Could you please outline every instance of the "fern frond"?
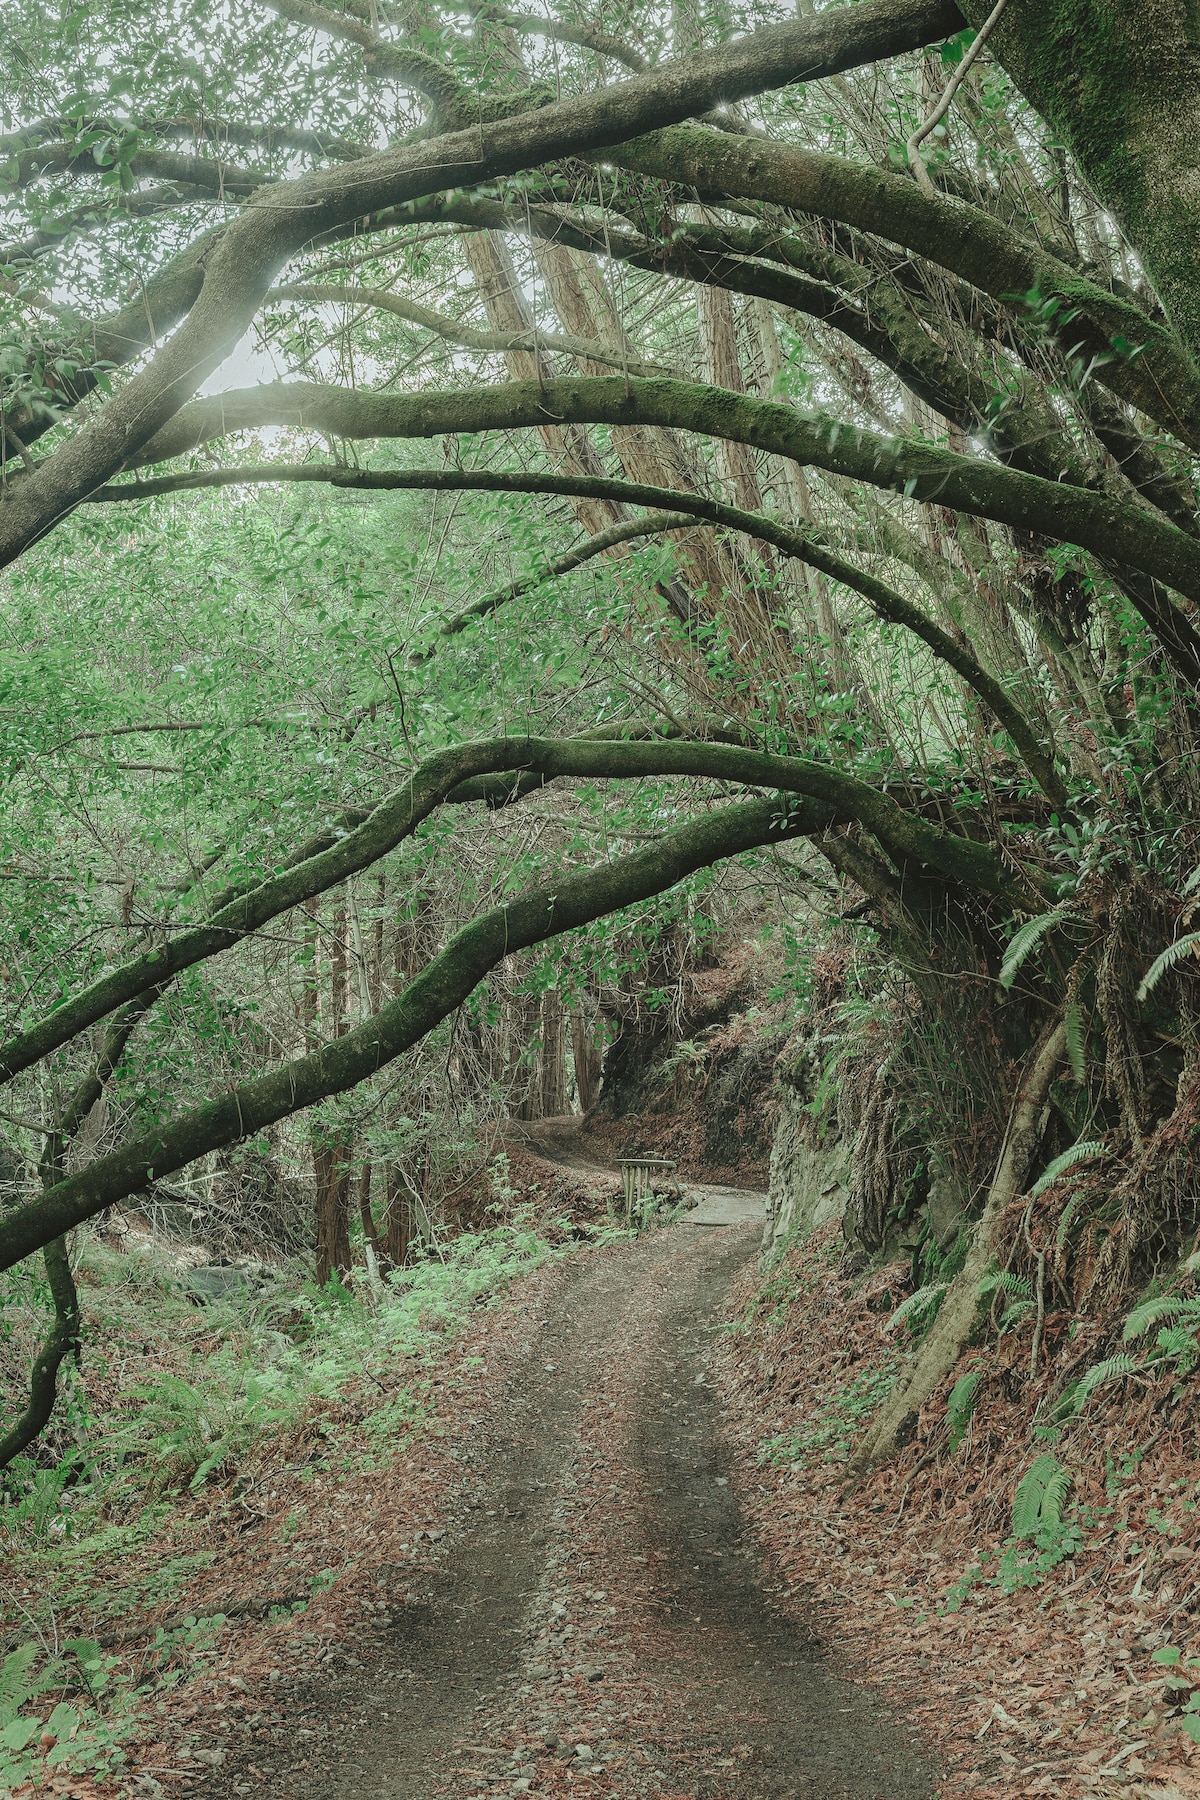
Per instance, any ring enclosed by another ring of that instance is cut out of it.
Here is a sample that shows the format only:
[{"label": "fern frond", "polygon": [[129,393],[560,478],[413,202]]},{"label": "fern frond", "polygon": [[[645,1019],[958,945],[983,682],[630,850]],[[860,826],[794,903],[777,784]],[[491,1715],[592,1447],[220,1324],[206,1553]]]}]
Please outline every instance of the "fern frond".
[{"label": "fern frond", "polygon": [[1034,1310],[1034,1302],[1030,1299],[1019,1299],[1006,1308],[999,1322],[999,1330],[1001,1335],[1017,1324]]},{"label": "fern frond", "polygon": [[1064,909],[1059,907],[1028,921],[1018,929],[1010,941],[1004,956],[998,979],[1000,986],[1006,990],[1010,989],[1023,962],[1041,939],[1053,926],[1061,921],[1064,915]]},{"label": "fern frond", "polygon": [[1065,1468],[1057,1466],[1046,1481],[1041,1510],[1041,1521],[1043,1525],[1056,1526],[1062,1522],[1063,1506],[1071,1485],[1071,1475]]},{"label": "fern frond", "polygon": [[1165,948],[1149,967],[1137,991],[1136,997],[1138,1001],[1144,1000],[1163,976],[1190,951],[1200,944],[1200,931],[1186,934]]},{"label": "fern frond", "polygon": [[1123,1341],[1128,1343],[1144,1335],[1149,1328],[1163,1319],[1200,1318],[1200,1300],[1176,1295],[1152,1298],[1141,1303],[1127,1317],[1123,1330]]},{"label": "fern frond", "polygon": [[[1012,1507],[1012,1535],[1017,1538],[1033,1537],[1045,1521],[1043,1510],[1049,1493],[1055,1495],[1056,1519],[1061,1516],[1061,1498],[1067,1489],[1059,1487],[1060,1478],[1066,1475],[1052,1454],[1047,1452],[1038,1456],[1017,1485]],[[1070,1478],[1066,1476],[1068,1487]]]},{"label": "fern frond", "polygon": [[1056,1238],[1056,1250],[1061,1253],[1076,1212],[1082,1203],[1085,1196],[1085,1189],[1077,1188],[1069,1197],[1061,1213]]},{"label": "fern frond", "polygon": [[964,1437],[975,1407],[977,1391],[981,1378],[980,1372],[971,1372],[959,1379],[950,1392],[947,1403],[948,1444],[951,1451],[956,1450]]},{"label": "fern frond", "polygon": [[1072,1003],[1065,1009],[1064,1020],[1067,1053],[1074,1079],[1082,1085],[1086,1078],[1086,1061],[1082,1010],[1077,1003]]},{"label": "fern frond", "polygon": [[985,1277],[980,1283],[979,1292],[980,1298],[985,1298],[999,1291],[1009,1292],[1024,1298],[1031,1298],[1033,1290],[1029,1280],[1010,1271],[999,1271]]},{"label": "fern frond", "polygon": [[937,1307],[948,1288],[948,1283],[938,1283],[924,1286],[905,1299],[888,1320],[885,1329],[891,1331],[903,1324],[910,1324],[914,1317]]},{"label": "fern frond", "polygon": [[1073,1411],[1078,1412],[1097,1388],[1113,1380],[1122,1379],[1137,1371],[1139,1364],[1133,1357],[1124,1354],[1118,1354],[1100,1362],[1085,1373],[1073,1390]]},{"label": "fern frond", "polygon": [[1181,895],[1185,897],[1195,891],[1200,884],[1200,864],[1191,873],[1182,886]]},{"label": "fern frond", "polygon": [[1105,1154],[1108,1147],[1098,1140],[1086,1140],[1075,1144],[1055,1158],[1051,1162],[1029,1191],[1031,1198],[1035,1198],[1056,1182],[1062,1174],[1079,1163]]}]

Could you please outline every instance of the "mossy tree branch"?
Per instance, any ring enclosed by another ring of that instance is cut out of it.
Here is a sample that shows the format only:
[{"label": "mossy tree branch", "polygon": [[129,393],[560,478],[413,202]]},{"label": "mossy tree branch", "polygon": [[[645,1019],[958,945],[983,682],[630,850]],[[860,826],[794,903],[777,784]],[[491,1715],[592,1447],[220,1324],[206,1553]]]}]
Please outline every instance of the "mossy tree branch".
[{"label": "mossy tree branch", "polygon": [[827,809],[826,820],[856,818],[872,832],[895,859],[929,865],[951,881],[1014,901],[1028,900],[1029,882],[987,846],[936,827],[861,780],[814,761],[771,754],[738,745],[686,740],[620,741],[626,728],[612,727],[612,737],[560,740],[516,736],[467,744],[433,754],[355,830],[218,907],[205,923],[189,928],[108,973],[0,1048],[0,1081],[8,1081],[138,994],[229,948],[273,918],[345,881],[403,843],[440,804],[474,798],[466,784],[485,776],[532,780],[535,786],[562,777],[630,779],[677,775],[766,787],[817,802]]},{"label": "mossy tree branch", "polygon": [[[429,437],[543,426],[548,423],[654,424],[724,438],[923,501],[986,518],[1089,550],[1101,559],[1132,567],[1200,603],[1200,553],[1190,536],[1139,505],[905,439],[891,437],[719,388],[661,378],[650,380],[576,377],[544,382],[519,382],[463,392],[393,396],[297,382],[232,391],[187,405],[141,452],[140,462],[165,461],[237,430],[271,425],[323,431],[348,438]],[[1200,684],[1200,637],[1189,618],[1153,586],[1137,602],[1168,656],[1190,685]]]},{"label": "mossy tree branch", "polygon": [[577,156],[793,81],[818,78],[922,46],[956,29],[961,16],[949,0],[870,0],[856,7],[770,27],[711,51],[697,52],[603,90],[397,148],[259,190],[223,234],[204,263],[201,291],[178,329],[85,427],[5,495],[0,511],[0,566],[6,566],[119,469],[163,427],[237,344],[283,266],[304,246],[384,210],[441,190],[518,172],[552,157]]},{"label": "mossy tree branch", "polygon": [[[93,495],[95,501],[135,500],[174,492],[252,483],[327,481],[339,487],[376,491],[404,489],[558,494],[664,508],[762,540],[863,596],[879,618],[912,632],[982,698],[1011,737],[1030,772],[1056,807],[1066,808],[1070,799],[1057,769],[1052,746],[1046,747],[1008,692],[957,639],[937,625],[918,605],[836,553],[819,532],[693,494],[606,478],[448,469],[372,471],[313,465],[277,464],[199,471],[116,484]],[[584,557],[646,531],[674,529],[674,525],[642,519],[599,533],[559,560],[538,581],[569,571]],[[534,584],[526,581],[482,600],[440,629],[448,635]]]},{"label": "mossy tree branch", "polygon": [[562,874],[557,881],[490,910],[460,930],[401,995],[357,1027],[313,1052],[162,1124],[0,1219],[0,1268],[8,1268],[97,1213],[213,1150],[255,1135],[277,1121],[362,1083],[418,1042],[466,999],[488,972],[505,957],[666,890],[699,869],[748,850],[821,831],[832,819],[832,810],[820,801],[770,799],[729,806],[663,835],[652,847],[597,868]]}]

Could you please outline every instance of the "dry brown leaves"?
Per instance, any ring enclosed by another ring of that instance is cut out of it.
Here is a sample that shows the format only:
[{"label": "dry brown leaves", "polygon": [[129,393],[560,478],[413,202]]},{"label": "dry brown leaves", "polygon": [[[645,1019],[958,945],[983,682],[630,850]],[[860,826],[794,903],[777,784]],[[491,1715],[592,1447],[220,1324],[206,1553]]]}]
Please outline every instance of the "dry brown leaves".
[{"label": "dry brown leaves", "polygon": [[[945,1385],[925,1408],[914,1443],[851,1493],[844,1485],[844,1463],[816,1450],[794,1466],[758,1462],[763,1441],[838,1415],[848,1385],[861,1371],[895,1366],[901,1351],[884,1327],[892,1307],[906,1291],[905,1268],[881,1271],[862,1283],[845,1276],[829,1233],[791,1251],[764,1299],[756,1270],[746,1273],[734,1298],[742,1321],[719,1360],[744,1503],[776,1575],[782,1603],[819,1612],[830,1649],[916,1719],[940,1751],[949,1775],[942,1800],[986,1800],[1003,1795],[1122,1796],[1161,1800],[1200,1795],[1200,1752],[1179,1728],[1180,1703],[1188,1694],[1150,1654],[1161,1645],[1200,1650],[1193,1612],[1200,1590],[1193,1380],[1178,1401],[1163,1387],[1107,1390],[1054,1450],[1074,1476],[1074,1501],[1085,1522],[1084,1547],[1033,1586],[1005,1597],[989,1579],[1008,1532],[1014,1486],[1043,1445],[1030,1435],[1033,1407],[1055,1376],[1028,1379],[1028,1331],[1014,1333],[959,1366],[984,1372],[970,1434],[956,1455],[945,1447]],[[1074,1363],[1084,1347],[1057,1319],[1050,1337]]]}]

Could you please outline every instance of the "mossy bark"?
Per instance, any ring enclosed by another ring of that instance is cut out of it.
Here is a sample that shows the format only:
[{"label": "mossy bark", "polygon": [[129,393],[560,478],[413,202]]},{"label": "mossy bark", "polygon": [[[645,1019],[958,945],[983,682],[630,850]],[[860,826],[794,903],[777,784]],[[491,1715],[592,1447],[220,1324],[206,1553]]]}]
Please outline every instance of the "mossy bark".
[{"label": "mossy bark", "polygon": [[[1075,157],[1098,199],[1109,209],[1136,248],[1177,332],[1200,367],[1200,14],[1194,0],[1012,0],[990,41],[997,59]],[[976,25],[990,12],[990,0],[962,0],[962,12]]]},{"label": "mossy bark", "polygon": [[269,921],[373,865],[410,836],[439,805],[484,799],[494,804],[559,777],[638,779],[658,775],[688,775],[769,788],[819,803],[825,819],[858,819],[899,861],[929,865],[956,883],[1027,904],[1031,888],[1007,860],[985,845],[934,826],[859,779],[812,760],[772,755],[739,745],[688,740],[623,741],[626,733],[644,737],[645,729],[614,727],[604,738],[556,740],[516,736],[467,744],[433,754],[354,830],[228,902],[206,921],[116,968],[0,1048],[0,1081],[9,1080],[154,983],[155,991],[184,969],[227,949]]}]

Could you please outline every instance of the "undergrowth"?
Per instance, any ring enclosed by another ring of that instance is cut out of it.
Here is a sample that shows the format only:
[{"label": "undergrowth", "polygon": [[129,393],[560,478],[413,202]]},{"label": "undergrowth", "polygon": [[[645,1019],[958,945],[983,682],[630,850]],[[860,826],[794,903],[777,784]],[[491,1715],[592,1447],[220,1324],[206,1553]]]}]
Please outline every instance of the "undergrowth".
[{"label": "undergrowth", "polygon": [[[389,1462],[432,1410],[435,1368],[473,1311],[511,1282],[559,1253],[519,1215],[515,1222],[463,1235],[401,1271],[345,1285],[278,1287],[268,1298],[197,1306],[146,1257],[119,1256],[94,1241],[85,1250],[80,1275],[89,1327],[82,1374],[69,1381],[62,1430],[51,1458],[14,1464],[0,1493],[0,1552],[5,1642],[0,1643],[0,1793],[47,1771],[104,1776],[123,1764],[123,1748],[158,1695],[201,1668],[220,1618],[171,1620],[131,1659],[108,1654],[117,1621],[171,1601],[212,1558],[188,1525],[208,1489],[235,1495],[261,1461],[300,1460],[307,1476],[317,1469],[366,1470]],[[15,1307],[36,1305],[38,1295],[25,1282],[4,1294],[11,1323]],[[82,1615],[92,1636],[62,1637],[61,1620]]]}]

